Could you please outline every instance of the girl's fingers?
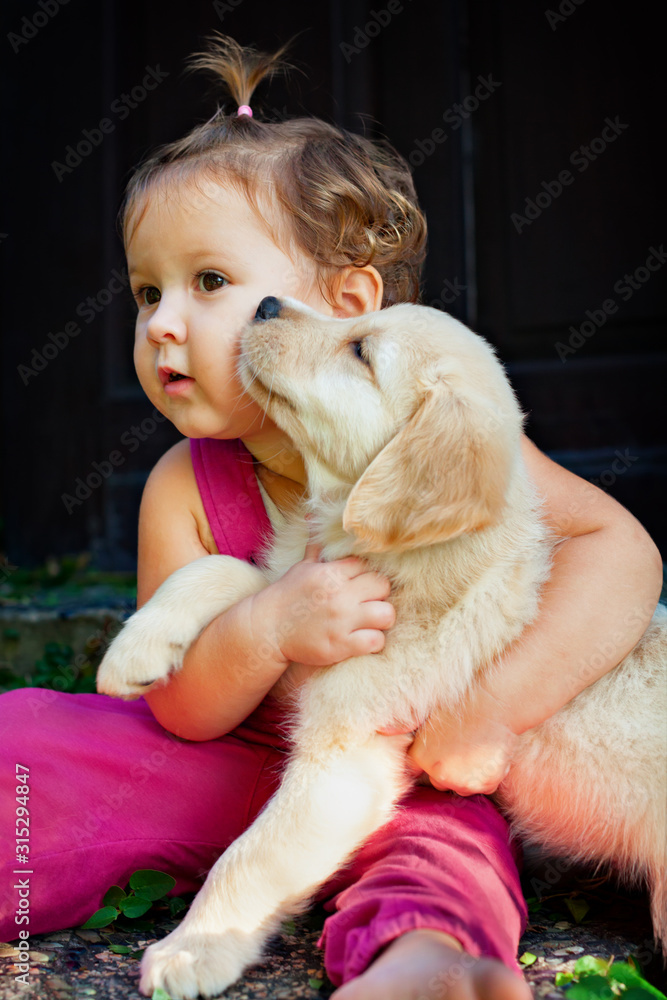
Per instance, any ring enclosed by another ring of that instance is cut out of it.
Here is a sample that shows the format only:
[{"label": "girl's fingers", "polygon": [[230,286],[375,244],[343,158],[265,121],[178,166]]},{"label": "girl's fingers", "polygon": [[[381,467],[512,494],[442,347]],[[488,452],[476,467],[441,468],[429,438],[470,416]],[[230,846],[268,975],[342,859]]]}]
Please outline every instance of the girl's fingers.
[{"label": "girl's fingers", "polygon": [[379,601],[384,600],[390,596],[391,592],[391,583],[387,578],[376,572],[362,569],[362,571],[358,573],[355,585],[358,589],[356,595],[360,601]]},{"label": "girl's fingers", "polygon": [[350,634],[350,642],[353,648],[350,655],[355,656],[359,656],[381,651],[384,647],[385,640],[384,633],[375,629],[358,629]]},{"label": "girl's fingers", "polygon": [[363,603],[360,607],[360,618],[359,627],[373,628],[378,629],[389,629],[395,624],[396,616],[395,610],[392,604],[388,601],[370,600]]},{"label": "girl's fingers", "polygon": [[[415,732],[413,723],[408,722],[401,723],[395,723],[389,726],[377,730],[378,733],[382,735],[392,736],[397,735],[405,735],[409,734],[413,736]],[[413,763],[413,767],[417,767]]]},{"label": "girl's fingers", "polygon": [[309,535],[304,554],[304,560],[309,561],[318,562],[322,552],[322,547],[316,540],[316,535],[314,527],[310,522],[310,518],[306,514],[306,518],[309,528]]},{"label": "girl's fingers", "polygon": [[303,560],[307,561],[317,562],[322,552],[322,546],[318,543],[310,539],[306,545]]}]

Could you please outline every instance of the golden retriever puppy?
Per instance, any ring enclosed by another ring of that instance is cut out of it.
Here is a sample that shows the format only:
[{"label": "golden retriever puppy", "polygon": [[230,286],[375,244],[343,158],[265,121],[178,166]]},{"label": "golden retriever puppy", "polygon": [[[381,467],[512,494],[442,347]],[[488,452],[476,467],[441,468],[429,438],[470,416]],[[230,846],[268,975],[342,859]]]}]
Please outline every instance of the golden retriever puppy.
[{"label": "golden retriever puppy", "polygon": [[[244,333],[239,367],[245,387],[300,448],[307,468],[310,499],[307,504],[326,560],[358,554],[391,579],[396,618],[382,652],[347,660],[314,673],[299,692],[293,729],[294,748],[280,788],[250,828],[217,860],[182,924],[164,940],[146,949],[140,987],[146,994],[161,986],[180,999],[219,993],[260,957],[265,942],[287,916],[303,908],[320,885],[387,819],[410,783],[400,743],[376,732],[410,716],[418,726],[438,704],[460,705],[494,660],[537,615],[540,587],[548,577],[553,543],[540,517],[540,503],[526,474],[519,447],[523,415],[491,346],[456,320],[434,309],[406,304],[351,319],[327,319],[292,299],[271,302],[274,319],[250,323]],[[519,752],[496,797],[519,833],[551,853],[609,863],[620,873],[649,882],[655,934],[667,943],[666,881],[667,715],[667,609],[660,607],[644,637],[627,659],[540,726],[523,735]],[[308,533],[304,519],[296,517],[275,539],[265,572],[227,556],[203,557],[173,574],[121,631],[100,666],[98,687],[103,693],[130,698],[180,667],[185,650],[203,628],[227,607],[278,578],[303,555]]]}]

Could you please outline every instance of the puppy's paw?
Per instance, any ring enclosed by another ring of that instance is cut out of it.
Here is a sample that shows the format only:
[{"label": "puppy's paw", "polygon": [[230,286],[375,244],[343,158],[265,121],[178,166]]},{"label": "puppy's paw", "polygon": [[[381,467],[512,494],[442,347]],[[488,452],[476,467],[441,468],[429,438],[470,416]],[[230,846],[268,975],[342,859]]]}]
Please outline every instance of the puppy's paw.
[{"label": "puppy's paw", "polygon": [[161,609],[152,607],[149,603],[127,621],[111,644],[99,667],[97,677],[97,689],[99,693],[126,699],[135,699],[143,695],[157,681],[166,680],[170,674],[181,668],[184,656],[194,637],[190,635],[179,635],[173,623]]},{"label": "puppy's paw", "polygon": [[150,997],[156,989],[162,988],[175,1000],[193,1000],[198,996],[211,997],[217,996],[239,979],[247,966],[257,961],[261,952],[261,943],[251,940],[256,936],[236,930],[204,933],[187,932],[179,927],[162,941],[148,947],[142,959],[141,968],[140,991]]}]

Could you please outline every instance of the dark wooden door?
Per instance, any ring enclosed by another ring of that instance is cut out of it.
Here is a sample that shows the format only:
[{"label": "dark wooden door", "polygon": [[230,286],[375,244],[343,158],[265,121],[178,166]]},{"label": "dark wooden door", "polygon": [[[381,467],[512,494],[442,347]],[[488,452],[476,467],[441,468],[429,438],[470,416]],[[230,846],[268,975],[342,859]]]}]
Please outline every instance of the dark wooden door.
[{"label": "dark wooden door", "polygon": [[295,34],[294,57],[305,73],[262,89],[257,101],[269,115],[315,113],[349,128],[387,136],[409,160],[430,225],[430,246],[423,301],[445,308],[488,336],[511,371],[537,444],[583,475],[597,479],[640,517],[662,545],[667,545],[662,520],[665,442],[660,407],[664,374],[664,272],[657,264],[665,234],[664,185],[659,167],[662,125],[660,61],[650,47],[659,27],[647,11],[619,22],[600,0],[563,0],[551,19],[540,4],[519,2],[408,0],[275,4],[266,0],[194,0],[180,11],[153,0],[57,4],[45,18],[15,0],[6,5],[3,103],[5,199],[0,250],[3,256],[2,436],[4,546],[13,563],[38,564],[49,554],[91,551],[98,565],[122,569],[135,565],[137,507],[148,470],[178,435],[145,401],[132,367],[133,314],[115,218],[130,169],[154,145],[173,139],[212,113],[217,100],[202,78],[182,75],[185,59],[215,29],[270,49]]}]

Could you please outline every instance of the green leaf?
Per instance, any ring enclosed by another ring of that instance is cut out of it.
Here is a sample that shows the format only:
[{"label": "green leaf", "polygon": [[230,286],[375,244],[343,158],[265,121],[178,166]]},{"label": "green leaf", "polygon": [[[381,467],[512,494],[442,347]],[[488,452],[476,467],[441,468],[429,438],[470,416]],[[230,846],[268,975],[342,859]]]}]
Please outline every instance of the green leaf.
[{"label": "green leaf", "polygon": [[609,979],[626,987],[625,997],[631,988],[637,988],[649,994],[657,1000],[666,1000],[665,995],[655,987],[648,983],[633,967],[626,963],[619,962],[612,965],[609,971]]},{"label": "green leaf", "polygon": [[571,973],[563,972],[556,973],[555,982],[556,987],[562,987],[567,985],[572,982],[574,977]]},{"label": "green leaf", "polygon": [[296,930],[296,925],[294,920],[289,919],[282,922],[282,929],[286,934],[291,935],[295,934]]},{"label": "green leaf", "polygon": [[616,996],[613,991],[606,976],[593,974],[588,975],[579,982],[569,987],[567,991],[567,996],[568,1000],[611,1000]]},{"label": "green leaf", "polygon": [[188,907],[188,903],[180,897],[171,897],[168,901],[169,910],[172,917]]},{"label": "green leaf", "polygon": [[152,904],[147,900],[138,899],[132,896],[127,896],[120,904],[120,908],[122,912],[126,917],[131,918],[140,917],[150,909]]},{"label": "green leaf", "polygon": [[130,947],[121,945],[112,945],[114,944],[108,946],[108,950],[116,954],[126,955],[130,954],[132,950]]},{"label": "green leaf", "polygon": [[539,911],[542,907],[542,902],[539,898],[535,897],[526,898],[527,907],[529,912],[535,912]]},{"label": "green leaf", "polygon": [[577,977],[592,975],[605,975],[609,967],[609,962],[603,959],[588,955],[579,958],[576,962],[574,968],[574,973]]},{"label": "green leaf", "polygon": [[166,873],[148,869],[149,870],[139,870],[131,876],[129,882],[130,886],[140,898],[153,901],[159,899],[172,889],[176,883],[175,879]]},{"label": "green leaf", "polygon": [[163,893],[156,895],[156,889],[151,886],[146,886],[144,887],[140,887],[133,891],[133,897],[139,899],[150,902],[154,902],[163,898]]},{"label": "green leaf", "polygon": [[102,900],[104,906],[108,906],[119,907],[122,899],[126,897],[125,891],[119,885],[113,885],[108,890]]},{"label": "green leaf", "polygon": [[119,911],[116,907],[109,906],[105,906],[94,913],[81,927],[81,929],[95,929],[105,927],[114,921],[118,917]]},{"label": "green leaf", "polygon": [[637,987],[632,987],[622,992],[623,1000],[647,1000],[651,1000],[654,996],[653,988],[646,982],[641,988]]},{"label": "green leaf", "polygon": [[628,987],[633,986],[644,986],[644,981],[640,973],[633,968],[629,964],[621,962],[616,962],[611,965],[608,974],[610,978]]},{"label": "green leaf", "polygon": [[171,995],[161,988],[157,988],[153,993],[150,1000],[172,1000]]},{"label": "green leaf", "polygon": [[524,952],[519,959],[519,963],[525,967],[527,967],[533,964],[537,961],[537,956],[532,953],[528,952]]},{"label": "green leaf", "polygon": [[319,990],[323,984],[323,980],[321,979],[311,978],[307,981],[310,987],[315,990]]},{"label": "green leaf", "polygon": [[581,898],[570,897],[563,900],[573,917],[576,923],[579,924],[590,910],[589,904]]}]

